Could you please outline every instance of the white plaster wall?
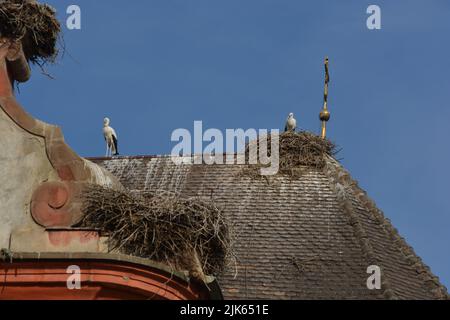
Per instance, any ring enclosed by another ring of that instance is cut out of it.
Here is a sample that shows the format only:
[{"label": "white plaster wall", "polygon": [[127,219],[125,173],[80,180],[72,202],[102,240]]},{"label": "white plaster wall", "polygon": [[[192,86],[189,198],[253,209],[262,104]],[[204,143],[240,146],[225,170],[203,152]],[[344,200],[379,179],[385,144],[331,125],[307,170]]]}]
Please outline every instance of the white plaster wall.
[{"label": "white plaster wall", "polygon": [[52,167],[47,157],[45,147],[44,139],[33,135],[27,132],[15,124],[4,111],[0,107],[0,248],[8,248],[10,235],[13,229],[20,225],[23,226],[29,225],[32,229],[34,224],[30,214],[29,206],[32,194],[36,187],[45,181],[49,180],[52,174]]}]

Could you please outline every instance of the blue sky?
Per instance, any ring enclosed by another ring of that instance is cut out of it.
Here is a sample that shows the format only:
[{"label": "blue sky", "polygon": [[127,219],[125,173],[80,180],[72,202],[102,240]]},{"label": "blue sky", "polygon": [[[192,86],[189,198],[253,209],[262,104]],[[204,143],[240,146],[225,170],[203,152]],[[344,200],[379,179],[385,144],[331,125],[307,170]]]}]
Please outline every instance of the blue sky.
[{"label": "blue sky", "polygon": [[[194,120],[202,120],[205,128],[282,128],[288,112],[294,112],[301,129],[319,132],[318,114],[322,104],[323,80],[323,59],[327,54],[330,58],[331,79],[329,104],[332,117],[329,126],[329,137],[343,149],[339,155],[343,163],[445,285],[450,288],[450,190],[449,186],[450,138],[450,77],[450,43],[447,39],[450,32],[450,2],[445,0],[354,1],[242,0],[135,0],[126,2],[118,0],[47,0],[56,8],[64,26],[67,5],[76,4],[82,8],[82,30],[63,29],[67,51],[56,65],[47,68],[56,80],[48,79],[35,68],[31,81],[20,86],[19,99],[30,113],[41,120],[61,126],[68,143],[82,156],[104,156],[105,148],[101,131],[103,118],[108,116],[119,135],[121,155],[168,154],[174,145],[170,140],[172,131],[177,128],[192,129]],[[366,28],[366,9],[371,4],[380,5],[382,13],[382,30],[371,31]]]}]

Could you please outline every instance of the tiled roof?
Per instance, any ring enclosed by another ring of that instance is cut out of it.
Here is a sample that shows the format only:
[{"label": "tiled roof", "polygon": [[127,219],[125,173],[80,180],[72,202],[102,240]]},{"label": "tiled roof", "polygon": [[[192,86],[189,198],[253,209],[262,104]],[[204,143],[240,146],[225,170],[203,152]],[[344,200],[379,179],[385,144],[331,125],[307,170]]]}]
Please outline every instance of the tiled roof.
[{"label": "tiled roof", "polygon": [[[211,197],[223,208],[234,225],[236,262],[218,279],[226,299],[429,299],[448,298],[446,289],[415,254],[380,211],[338,162],[331,158],[327,159],[327,167],[322,170],[306,168],[300,178],[276,177],[269,180],[251,178],[241,174],[242,165],[205,165],[175,164],[170,157],[125,157],[121,158],[96,158],[91,160],[104,167],[119,178],[125,187],[134,191],[151,191],[162,190],[179,193],[184,196]],[[378,265],[382,271],[382,290],[369,290],[366,285],[369,265]]]}]

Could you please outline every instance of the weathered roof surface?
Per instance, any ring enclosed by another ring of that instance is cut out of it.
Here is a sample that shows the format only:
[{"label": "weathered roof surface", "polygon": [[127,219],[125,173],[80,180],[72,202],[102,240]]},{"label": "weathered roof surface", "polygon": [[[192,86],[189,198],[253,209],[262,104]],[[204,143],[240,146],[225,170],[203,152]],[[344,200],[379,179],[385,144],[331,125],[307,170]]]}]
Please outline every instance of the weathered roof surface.
[{"label": "weathered roof surface", "polygon": [[[300,178],[276,177],[268,182],[264,179],[254,179],[241,175],[242,165],[205,165],[175,164],[170,157],[127,157],[113,159],[97,158],[91,160],[103,166],[119,178],[126,188],[136,191],[149,191],[164,190],[188,196],[213,197],[216,203],[222,206],[234,225],[235,235],[236,265],[231,267],[218,279],[226,299],[431,299],[448,298],[447,291],[400,236],[390,223],[338,162],[331,158],[327,159],[327,167],[323,170],[307,168]],[[366,285],[369,265],[378,265],[382,271],[382,290],[369,290]]]}]

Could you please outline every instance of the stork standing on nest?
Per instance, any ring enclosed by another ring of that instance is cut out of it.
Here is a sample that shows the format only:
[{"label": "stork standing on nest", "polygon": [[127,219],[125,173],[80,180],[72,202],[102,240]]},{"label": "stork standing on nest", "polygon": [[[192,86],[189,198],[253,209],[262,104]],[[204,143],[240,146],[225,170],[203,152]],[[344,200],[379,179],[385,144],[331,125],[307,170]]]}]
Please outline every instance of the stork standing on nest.
[{"label": "stork standing on nest", "polygon": [[295,118],[293,113],[290,113],[286,122],[285,128],[285,132],[295,132],[295,131],[297,127],[297,122]]},{"label": "stork standing on nest", "polygon": [[110,122],[110,118],[105,118],[104,121],[104,125],[103,132],[107,147],[106,156],[106,157],[111,156],[115,156],[119,155],[118,150],[118,140],[117,135],[115,131],[112,127],[109,126]]}]

